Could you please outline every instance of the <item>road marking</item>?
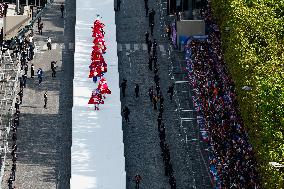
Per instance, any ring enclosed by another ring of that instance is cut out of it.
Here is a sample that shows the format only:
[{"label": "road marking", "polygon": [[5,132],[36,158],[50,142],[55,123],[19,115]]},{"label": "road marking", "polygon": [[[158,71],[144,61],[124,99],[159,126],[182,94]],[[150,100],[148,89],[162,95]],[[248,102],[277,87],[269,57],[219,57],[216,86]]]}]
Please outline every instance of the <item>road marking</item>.
[{"label": "road marking", "polygon": [[130,44],[125,44],[126,50],[130,50]]}]

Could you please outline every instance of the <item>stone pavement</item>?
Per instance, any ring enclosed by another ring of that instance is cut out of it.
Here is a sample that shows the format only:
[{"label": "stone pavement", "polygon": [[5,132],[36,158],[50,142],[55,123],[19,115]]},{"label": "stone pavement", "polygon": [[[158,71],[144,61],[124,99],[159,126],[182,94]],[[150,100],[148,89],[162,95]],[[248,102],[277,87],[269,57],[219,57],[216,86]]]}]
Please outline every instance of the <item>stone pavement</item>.
[{"label": "stone pavement", "polygon": [[[148,96],[148,90],[150,86],[155,86],[153,80],[154,74],[148,70],[148,57],[147,48],[144,35],[147,30],[150,31],[148,27],[148,17],[145,17],[144,1],[140,0],[124,0],[121,4],[121,11],[116,13],[117,37],[119,63],[120,83],[124,77],[127,81],[126,98],[121,98],[122,106],[127,105],[131,111],[130,116],[130,123],[123,122],[124,141],[127,178],[127,189],[135,188],[133,180],[134,175],[138,173],[142,176],[141,189],[169,189],[168,177],[164,176],[164,165],[162,159],[157,126],[157,121],[158,113],[154,111]],[[178,189],[185,189],[198,188],[203,189],[212,188],[207,164],[208,159],[204,150],[205,146],[201,142],[191,99],[190,88],[186,82],[185,72],[180,63],[184,56],[172,56],[176,53],[171,53],[169,43],[163,36],[165,29],[163,25],[162,19],[164,15],[160,13],[161,3],[149,1],[149,8],[156,11],[155,19],[154,38],[157,39],[158,47],[158,58],[160,82],[161,90],[165,98],[164,104],[165,108],[163,116],[166,129],[166,140],[170,147],[171,158],[173,162],[173,167]],[[167,92],[168,86],[175,82],[175,90],[174,101],[170,102]],[[136,99],[134,95],[134,87],[136,83],[140,85],[140,97]]]},{"label": "stone pavement", "polygon": [[[71,113],[72,107],[73,51],[68,47],[69,43],[74,43],[74,30],[70,29],[75,27],[71,17],[61,18],[60,5],[65,0],[55,0],[51,7],[50,6],[42,17],[44,27],[42,36],[37,35],[37,29],[35,29],[35,36],[34,40],[38,48],[34,60],[28,63],[30,67],[33,62],[36,72],[38,68],[43,68],[43,83],[39,86],[37,78],[32,79],[28,74],[27,88],[24,89],[23,103],[20,108],[21,114],[20,121],[20,125],[17,132],[18,138],[17,142],[18,146],[18,156],[15,187],[23,189],[42,189],[69,188],[70,170],[71,159],[70,155],[72,122]],[[57,77],[52,79],[50,64],[52,60],[57,61]],[[52,51],[47,51],[44,47],[47,37],[51,37],[53,45]],[[11,166],[7,166],[5,171],[6,177],[3,181],[3,186],[7,186],[6,180],[11,171]],[[47,91],[48,100],[47,109],[42,108],[44,104],[43,97],[45,91]],[[69,10],[66,8],[66,15],[75,15],[75,8]],[[66,6],[75,6],[73,0],[66,0]],[[67,31],[63,29],[64,25],[69,27]],[[11,159],[8,163],[11,165]],[[64,44],[67,40],[68,44]]]}]

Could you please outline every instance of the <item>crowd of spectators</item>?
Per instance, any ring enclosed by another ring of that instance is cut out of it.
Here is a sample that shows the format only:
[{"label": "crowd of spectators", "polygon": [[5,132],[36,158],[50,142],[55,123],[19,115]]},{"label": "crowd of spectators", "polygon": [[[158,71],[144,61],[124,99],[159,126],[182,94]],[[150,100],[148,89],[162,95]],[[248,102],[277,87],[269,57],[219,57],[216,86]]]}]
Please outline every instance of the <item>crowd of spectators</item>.
[{"label": "crowd of spectators", "polygon": [[216,188],[228,188],[232,189],[247,188],[260,188],[256,168],[256,162],[252,147],[248,141],[248,137],[241,118],[238,103],[236,98],[235,85],[225,65],[221,49],[220,32],[213,18],[209,4],[206,8],[201,11],[204,20],[208,29],[208,36],[203,39],[192,39],[188,42],[187,51],[187,66],[190,82],[193,88],[194,94],[193,99],[195,107],[198,113],[198,121],[202,134],[203,139],[208,142],[210,154],[210,169],[215,182],[214,184]]}]

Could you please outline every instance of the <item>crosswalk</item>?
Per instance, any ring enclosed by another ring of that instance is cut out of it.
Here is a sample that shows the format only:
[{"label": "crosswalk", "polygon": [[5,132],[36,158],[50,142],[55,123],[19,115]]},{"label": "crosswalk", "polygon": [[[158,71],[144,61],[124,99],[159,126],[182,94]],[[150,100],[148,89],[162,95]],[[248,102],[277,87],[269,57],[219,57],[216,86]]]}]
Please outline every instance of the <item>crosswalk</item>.
[{"label": "crosswalk", "polygon": [[[65,45],[65,44],[52,43],[52,50],[54,50],[58,48],[58,47],[64,50],[68,50],[67,49],[71,50],[75,50],[75,45],[74,43],[70,43]],[[43,51],[47,51],[47,49],[48,51],[47,44],[42,42],[43,43],[39,42],[35,42],[35,53],[43,53]]]},{"label": "crosswalk", "polygon": [[[141,44],[135,43],[137,44],[117,44],[117,48],[118,52],[127,51],[138,51],[142,50],[143,51],[147,51],[148,48],[146,43],[139,43]],[[164,53],[166,48],[165,49],[165,45],[158,45],[158,50],[163,53]]]}]

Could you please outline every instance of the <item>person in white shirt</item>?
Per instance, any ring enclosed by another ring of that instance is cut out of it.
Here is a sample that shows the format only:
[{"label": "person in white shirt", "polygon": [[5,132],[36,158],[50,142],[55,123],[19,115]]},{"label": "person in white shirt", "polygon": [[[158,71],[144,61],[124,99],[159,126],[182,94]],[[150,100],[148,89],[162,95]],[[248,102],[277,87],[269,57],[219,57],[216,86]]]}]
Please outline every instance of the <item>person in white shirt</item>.
[{"label": "person in white shirt", "polygon": [[53,49],[50,47],[52,46],[51,43],[51,38],[49,37],[48,36],[47,43],[48,50],[49,50]]}]

